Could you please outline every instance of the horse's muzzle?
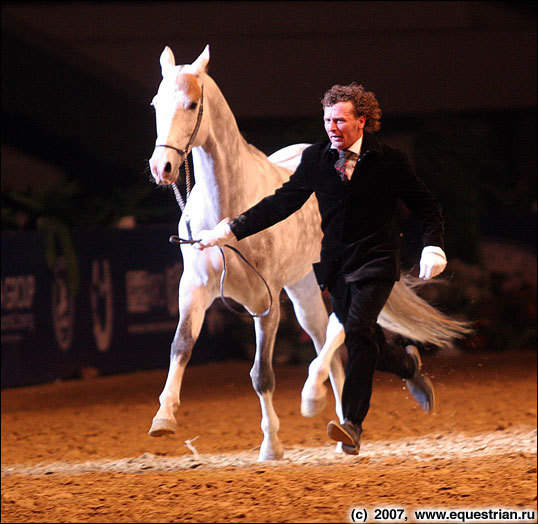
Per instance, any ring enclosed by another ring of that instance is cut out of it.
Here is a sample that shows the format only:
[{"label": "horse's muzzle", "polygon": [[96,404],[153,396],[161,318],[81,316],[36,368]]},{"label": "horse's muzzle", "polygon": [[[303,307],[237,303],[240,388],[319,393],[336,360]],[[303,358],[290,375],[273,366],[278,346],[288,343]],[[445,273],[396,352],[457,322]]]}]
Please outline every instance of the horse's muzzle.
[{"label": "horse's muzzle", "polygon": [[154,154],[149,162],[151,173],[155,181],[159,185],[169,185],[175,182],[178,178],[179,168],[174,166],[173,163],[159,155],[158,154],[156,159]]}]

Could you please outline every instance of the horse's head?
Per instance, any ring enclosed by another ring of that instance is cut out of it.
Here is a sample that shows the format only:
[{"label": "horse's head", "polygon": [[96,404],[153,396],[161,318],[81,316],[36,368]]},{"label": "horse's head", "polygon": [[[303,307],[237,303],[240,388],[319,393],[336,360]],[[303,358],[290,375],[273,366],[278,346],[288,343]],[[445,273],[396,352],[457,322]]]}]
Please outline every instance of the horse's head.
[{"label": "horse's head", "polygon": [[158,91],[152,102],[156,113],[157,136],[155,149],[149,161],[151,172],[157,184],[171,184],[177,180],[179,169],[188,154],[191,147],[199,142],[203,107],[203,78],[209,59],[209,49],[207,45],[204,50],[192,64],[176,66],[174,56],[170,48],[166,47],[162,53],[160,59],[162,78]]}]

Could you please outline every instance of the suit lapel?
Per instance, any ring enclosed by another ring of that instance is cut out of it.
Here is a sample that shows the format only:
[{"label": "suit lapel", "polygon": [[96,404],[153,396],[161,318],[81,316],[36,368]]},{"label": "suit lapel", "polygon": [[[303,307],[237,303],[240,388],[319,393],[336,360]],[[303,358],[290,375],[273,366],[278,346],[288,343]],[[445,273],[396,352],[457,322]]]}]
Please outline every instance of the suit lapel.
[{"label": "suit lapel", "polygon": [[363,136],[363,140],[361,148],[361,152],[355,166],[351,180],[358,177],[365,159],[374,155],[381,155],[382,150],[379,141],[369,133],[365,132]]}]

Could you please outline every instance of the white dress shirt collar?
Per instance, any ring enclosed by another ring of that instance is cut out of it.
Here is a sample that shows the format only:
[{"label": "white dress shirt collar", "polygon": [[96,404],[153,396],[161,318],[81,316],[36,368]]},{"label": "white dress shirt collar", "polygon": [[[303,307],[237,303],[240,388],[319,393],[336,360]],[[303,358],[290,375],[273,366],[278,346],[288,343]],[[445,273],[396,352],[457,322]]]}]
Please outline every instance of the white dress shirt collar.
[{"label": "white dress shirt collar", "polygon": [[[365,135],[361,135],[361,137],[353,144],[348,148],[348,150],[353,152],[354,153],[358,156],[360,156],[360,154],[362,146],[363,136]],[[331,149],[336,149],[335,147],[331,145]]]},{"label": "white dress shirt collar", "polygon": [[349,150],[356,154],[358,155],[356,156],[360,156],[362,146],[363,136],[362,134],[361,137],[351,146],[350,146]]}]

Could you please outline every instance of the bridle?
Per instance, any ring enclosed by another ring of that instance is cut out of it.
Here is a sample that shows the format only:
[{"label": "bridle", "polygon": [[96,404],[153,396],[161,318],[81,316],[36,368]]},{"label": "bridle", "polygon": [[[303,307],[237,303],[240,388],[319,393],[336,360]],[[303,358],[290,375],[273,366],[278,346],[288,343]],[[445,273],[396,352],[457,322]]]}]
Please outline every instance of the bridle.
[{"label": "bridle", "polygon": [[[182,149],[166,144],[159,144],[155,145],[155,148],[160,147],[172,149],[181,155],[184,155],[184,160],[186,179],[186,200],[188,200],[192,187],[192,183],[191,174],[188,157],[191,145],[194,141],[198,133],[200,127],[203,114],[204,104],[203,106],[204,98],[204,89],[202,84],[200,102],[200,107],[194,129],[184,149]],[[186,203],[180,193],[175,182],[174,181],[171,185],[173,192],[183,214]],[[189,232],[189,237],[191,237],[190,232],[190,226],[187,225]]]},{"label": "bridle", "polygon": [[[199,130],[203,114],[203,85],[200,101],[200,107],[194,129],[184,149],[182,149],[166,144],[159,144],[154,147],[162,147],[171,149],[184,156],[184,160],[186,179],[186,199],[184,201],[175,182],[171,184],[174,194],[183,215],[185,207],[191,191],[192,187],[191,173],[188,158],[190,148],[196,137]],[[269,295],[270,301],[269,307],[263,312],[259,314],[253,314],[235,308],[227,302],[224,296],[224,284],[227,268],[223,249],[218,245],[223,261],[223,269],[220,281],[220,289],[221,299],[226,308],[232,312],[254,318],[267,316],[272,308],[273,299],[271,291],[266,281],[253,265],[245,258],[239,250],[225,243],[225,247],[235,252],[261,279],[265,285]],[[193,239],[190,226],[190,218],[185,214],[185,220],[189,239],[183,239],[175,235],[170,236],[169,243],[188,244],[193,244],[200,241]]]},{"label": "bridle", "polygon": [[203,114],[204,89],[202,85],[201,91],[200,104],[200,108],[198,112],[197,119],[194,129],[184,149],[177,148],[177,147],[166,144],[159,144],[154,147],[163,147],[173,149],[181,155],[188,155],[189,149],[197,134],[199,130]]}]

